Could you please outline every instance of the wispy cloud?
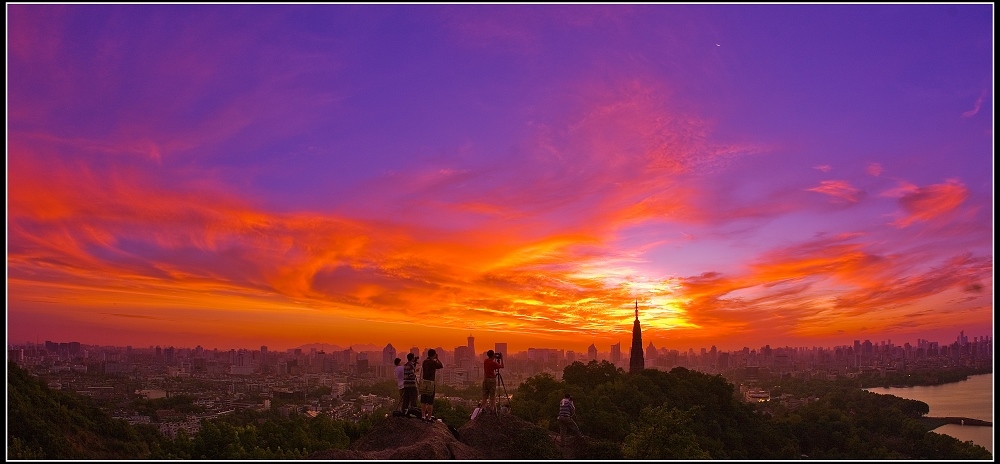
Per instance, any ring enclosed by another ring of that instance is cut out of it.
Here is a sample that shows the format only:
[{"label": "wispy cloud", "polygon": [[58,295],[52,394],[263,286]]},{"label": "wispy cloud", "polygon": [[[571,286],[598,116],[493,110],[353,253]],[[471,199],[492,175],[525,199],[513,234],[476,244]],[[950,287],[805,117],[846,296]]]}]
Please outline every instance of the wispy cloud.
[{"label": "wispy cloud", "polygon": [[963,112],[961,116],[964,118],[969,118],[975,115],[979,112],[984,101],[988,95],[988,90],[984,89],[981,94],[977,99],[974,104],[973,108],[967,111]]},{"label": "wispy cloud", "polygon": [[853,204],[858,202],[865,197],[865,192],[854,187],[850,183],[846,181],[827,180],[821,182],[819,186],[807,189],[805,190],[824,194],[832,197],[836,202]]}]

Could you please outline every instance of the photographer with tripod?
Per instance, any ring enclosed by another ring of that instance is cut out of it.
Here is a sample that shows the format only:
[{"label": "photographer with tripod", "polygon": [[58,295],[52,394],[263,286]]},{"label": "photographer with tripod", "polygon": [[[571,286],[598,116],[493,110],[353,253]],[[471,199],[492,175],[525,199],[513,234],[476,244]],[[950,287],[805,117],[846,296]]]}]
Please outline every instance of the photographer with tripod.
[{"label": "photographer with tripod", "polygon": [[491,350],[487,350],[487,357],[484,361],[483,399],[482,403],[483,407],[483,411],[492,411],[499,416],[496,398],[497,394],[497,379],[499,375],[499,369],[504,368],[502,353],[498,353]]}]

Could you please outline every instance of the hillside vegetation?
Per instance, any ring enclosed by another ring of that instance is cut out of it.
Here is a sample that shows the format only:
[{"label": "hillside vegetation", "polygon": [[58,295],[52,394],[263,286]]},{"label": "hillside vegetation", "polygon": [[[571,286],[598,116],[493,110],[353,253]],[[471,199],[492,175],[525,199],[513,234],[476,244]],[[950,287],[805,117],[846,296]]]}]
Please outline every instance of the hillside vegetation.
[{"label": "hillside vegetation", "polygon": [[765,413],[737,398],[733,385],[721,377],[677,367],[671,371],[645,370],[630,375],[610,363],[593,361],[585,365],[579,362],[566,367],[561,382],[549,375],[531,377],[517,389],[512,406],[515,415],[552,431],[557,431],[555,419],[559,401],[567,391],[574,397],[578,412],[577,423],[588,438],[620,444],[602,448],[600,457],[636,459],[767,459],[992,459],[992,455],[983,447],[930,431],[918,420],[929,410],[925,403],[866,391],[834,382],[816,384],[801,391],[814,399],[794,408],[770,408],[773,412]]},{"label": "hillside vegetation", "polygon": [[[926,403],[873,393],[834,382],[794,386],[813,399],[796,405],[769,404],[766,413],[754,405],[741,402],[726,379],[680,368],[667,372],[648,370],[629,375],[607,362],[566,366],[562,381],[545,374],[529,378],[511,394],[512,414],[524,422],[468,420],[468,411],[439,403],[434,410],[442,414],[436,441],[427,445],[441,452],[433,456],[521,459],[681,459],[777,460],[794,459],[871,459],[992,460],[992,455],[983,447],[929,431],[919,420],[928,410]],[[194,459],[209,460],[333,458],[354,458],[370,452],[374,456],[404,456],[425,460],[419,437],[398,445],[392,440],[377,440],[375,434],[426,426],[419,421],[383,417],[386,411],[379,410],[361,422],[339,421],[322,414],[311,418],[301,414],[282,417],[276,413],[244,410],[216,419],[202,421],[201,431],[190,437],[182,433],[172,440],[148,425],[133,426],[109,416],[86,397],[50,389],[39,379],[8,363],[8,459]],[[557,404],[566,392],[574,397],[578,413],[576,419],[585,437],[570,449],[555,449]],[[509,442],[503,448],[496,440]]]}]

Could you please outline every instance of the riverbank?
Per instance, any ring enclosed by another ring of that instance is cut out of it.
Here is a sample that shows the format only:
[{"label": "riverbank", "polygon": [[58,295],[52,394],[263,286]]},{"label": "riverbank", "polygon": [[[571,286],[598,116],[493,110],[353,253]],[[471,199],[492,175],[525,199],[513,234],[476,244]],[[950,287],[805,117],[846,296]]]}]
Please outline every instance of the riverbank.
[{"label": "riverbank", "polygon": [[[867,391],[882,394],[888,394],[900,397],[925,402],[930,408],[925,417],[919,419],[920,424],[930,431],[940,434],[949,435],[961,441],[970,441],[985,448],[992,453],[994,439],[992,426],[994,405],[993,398],[993,377],[992,373],[983,375],[972,375],[965,381],[935,386],[918,386],[906,388],[873,388]],[[961,425],[964,418],[966,425]]]},{"label": "riverbank", "polygon": [[905,373],[901,372],[882,376],[871,376],[861,379],[861,385],[863,389],[878,388],[904,388],[928,386],[937,386],[960,382],[968,380],[971,376],[992,374],[992,368],[952,367],[954,368],[942,369],[914,370]]},{"label": "riverbank", "polygon": [[967,426],[981,426],[992,427],[992,422],[978,419],[962,417],[921,417],[919,420],[921,424],[925,426],[928,431],[935,429],[943,425],[952,424]]}]

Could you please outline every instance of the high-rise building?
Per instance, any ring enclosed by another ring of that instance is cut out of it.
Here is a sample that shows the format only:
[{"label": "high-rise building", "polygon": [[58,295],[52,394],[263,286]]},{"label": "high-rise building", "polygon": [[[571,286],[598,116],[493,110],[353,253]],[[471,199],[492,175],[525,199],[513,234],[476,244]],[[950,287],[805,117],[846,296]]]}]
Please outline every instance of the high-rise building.
[{"label": "high-rise building", "polygon": [[382,351],[382,365],[392,365],[396,357],[397,351],[392,345],[390,342]]},{"label": "high-rise building", "polygon": [[475,355],[468,346],[457,346],[454,351],[455,363],[458,366],[462,367],[467,366],[471,366]]},{"label": "high-rise building", "polygon": [[621,355],[621,342],[611,345],[610,357],[611,357],[610,361],[617,366],[621,361],[622,356]]},{"label": "high-rise building", "polygon": [[467,345],[469,349],[473,356],[476,356],[476,353],[474,343],[474,337],[470,334],[467,339]]},{"label": "high-rise building", "polygon": [[588,361],[597,361],[598,351],[595,345],[591,344],[588,348],[587,357]]},{"label": "high-rise building", "polygon": [[502,353],[503,355],[507,355],[508,353],[508,344],[505,342],[496,342],[495,345],[494,351],[498,353]]},{"label": "high-rise building", "polygon": [[638,305],[636,299],[635,308],[635,318],[633,326],[633,334],[630,354],[629,371],[630,373],[640,371],[644,369],[644,356],[642,343],[640,322],[638,318]]}]

